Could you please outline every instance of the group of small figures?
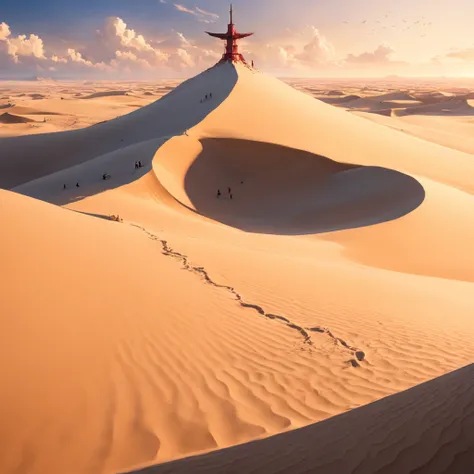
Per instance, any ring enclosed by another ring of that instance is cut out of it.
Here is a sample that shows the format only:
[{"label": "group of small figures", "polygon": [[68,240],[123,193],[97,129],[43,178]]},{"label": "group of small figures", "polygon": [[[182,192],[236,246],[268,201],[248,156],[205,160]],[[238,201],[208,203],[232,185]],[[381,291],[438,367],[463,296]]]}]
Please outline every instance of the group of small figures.
[{"label": "group of small figures", "polygon": [[[144,166],[141,161],[141,160],[135,162],[135,169],[139,169],[144,167]],[[111,179],[111,175],[107,173],[104,173],[102,176],[103,181]],[[63,184],[63,188],[64,190],[67,189],[67,185],[65,184]],[[76,187],[79,188],[80,186],[79,182],[76,182]]]},{"label": "group of small figures", "polygon": [[[233,196],[231,187],[228,187],[227,190],[228,195],[231,200],[233,199]],[[216,197],[219,199],[222,195],[221,190],[219,189],[217,189]],[[242,182],[241,180],[241,184],[244,184],[243,180]]]},{"label": "group of small figures", "polygon": [[210,93],[205,95],[204,99],[202,99],[201,98],[200,103],[202,103],[210,99],[212,99],[213,95],[212,97],[212,92]]}]

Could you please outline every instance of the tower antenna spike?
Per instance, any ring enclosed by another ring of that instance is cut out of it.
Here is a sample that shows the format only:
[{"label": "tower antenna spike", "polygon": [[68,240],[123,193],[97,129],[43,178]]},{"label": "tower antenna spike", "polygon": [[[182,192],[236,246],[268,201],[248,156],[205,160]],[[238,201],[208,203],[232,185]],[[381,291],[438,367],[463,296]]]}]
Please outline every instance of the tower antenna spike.
[{"label": "tower antenna spike", "polygon": [[230,24],[233,24],[233,6],[231,2],[230,7]]}]

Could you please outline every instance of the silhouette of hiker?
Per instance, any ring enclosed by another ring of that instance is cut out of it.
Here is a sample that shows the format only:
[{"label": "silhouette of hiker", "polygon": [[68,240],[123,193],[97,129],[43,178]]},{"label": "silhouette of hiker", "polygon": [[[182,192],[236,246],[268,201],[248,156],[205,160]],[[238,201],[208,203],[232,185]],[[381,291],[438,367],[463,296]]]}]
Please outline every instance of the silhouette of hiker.
[{"label": "silhouette of hiker", "polygon": [[231,189],[232,188],[228,187],[228,193],[231,194]]},{"label": "silhouette of hiker", "polygon": [[218,199],[221,195],[221,193],[219,189],[217,191],[217,197]]},{"label": "silhouette of hiker", "polygon": [[231,193],[230,195],[230,199],[232,200],[233,199],[233,195]]},{"label": "silhouette of hiker", "polygon": [[80,187],[79,183],[77,181],[76,186],[76,187]]},{"label": "silhouette of hiker", "polygon": [[137,162],[139,163],[138,164],[139,168],[143,167],[141,160]]},{"label": "silhouette of hiker", "polygon": [[254,60],[252,60],[252,64],[251,62],[252,65],[252,68],[254,68]]},{"label": "silhouette of hiker", "polygon": [[212,93],[209,94],[210,99],[212,99]]},{"label": "silhouette of hiker", "polygon": [[206,93],[205,98],[206,101],[208,99],[208,95]]},{"label": "silhouette of hiker", "polygon": [[66,189],[66,184],[64,184],[63,187],[63,189]]}]

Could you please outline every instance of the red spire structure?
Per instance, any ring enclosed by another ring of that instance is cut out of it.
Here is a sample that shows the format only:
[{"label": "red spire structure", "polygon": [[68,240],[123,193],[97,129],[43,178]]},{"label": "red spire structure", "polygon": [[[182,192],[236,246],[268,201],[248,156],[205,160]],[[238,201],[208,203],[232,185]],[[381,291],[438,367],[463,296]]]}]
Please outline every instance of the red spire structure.
[{"label": "red spire structure", "polygon": [[236,62],[242,62],[246,64],[246,62],[242,54],[239,53],[238,44],[238,40],[252,35],[255,33],[238,33],[233,22],[233,9],[231,3],[230,10],[230,22],[228,25],[228,29],[226,33],[217,33],[205,32],[209,35],[226,41],[226,45],[225,52],[222,57],[221,62],[227,61]]}]

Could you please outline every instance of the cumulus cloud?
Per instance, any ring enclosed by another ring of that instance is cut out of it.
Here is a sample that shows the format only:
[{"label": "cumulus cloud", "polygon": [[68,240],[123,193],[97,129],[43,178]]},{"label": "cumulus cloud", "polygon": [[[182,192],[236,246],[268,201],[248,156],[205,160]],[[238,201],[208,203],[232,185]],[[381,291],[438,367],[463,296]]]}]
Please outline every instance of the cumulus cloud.
[{"label": "cumulus cloud", "polygon": [[[312,66],[313,65],[323,64],[333,62],[335,58],[335,53],[334,48],[330,42],[314,27],[311,27],[312,37],[308,43],[304,45],[303,50],[299,53],[293,54],[294,58],[304,64]],[[290,54],[292,50],[288,51]]]},{"label": "cumulus cloud", "polygon": [[381,44],[372,52],[365,52],[358,55],[350,54],[345,58],[347,63],[377,64],[391,62],[390,56],[394,53],[394,50],[389,46],[385,44]]},{"label": "cumulus cloud", "polygon": [[30,34],[29,38],[25,35],[20,35],[16,37],[11,37],[7,38],[8,50],[10,55],[14,57],[23,56],[33,56],[37,58],[45,58],[43,40],[36,35]]},{"label": "cumulus cloud", "polygon": [[5,22],[1,22],[3,23],[0,23],[0,41],[3,40],[5,40],[11,34],[9,26]]},{"label": "cumulus cloud", "polygon": [[442,55],[436,56],[433,60],[441,60],[441,61],[446,59],[451,60],[470,61],[474,61],[474,48],[467,48],[465,49],[455,50]]},{"label": "cumulus cloud", "polygon": [[20,61],[20,57],[27,57],[32,56],[39,59],[45,59],[43,40],[36,35],[32,34],[28,37],[26,35],[12,36],[9,25],[4,22],[0,23],[0,40],[3,44],[2,49],[3,53],[9,55],[16,64]]},{"label": "cumulus cloud", "polygon": [[163,54],[154,48],[150,43],[145,40],[144,36],[135,32],[135,30],[127,28],[127,24],[119,17],[109,17],[105,20],[104,29],[104,35],[105,39],[115,38],[119,41],[121,46],[134,49],[138,51],[147,52],[151,52],[159,56]]},{"label": "cumulus cloud", "polygon": [[286,70],[291,69],[295,71],[309,71],[318,66],[324,65],[329,68],[337,67],[337,61],[334,47],[330,42],[315,26],[310,26],[299,32],[285,31],[290,35],[270,43],[261,44],[255,43],[252,44],[252,55],[259,64],[282,73]]}]

